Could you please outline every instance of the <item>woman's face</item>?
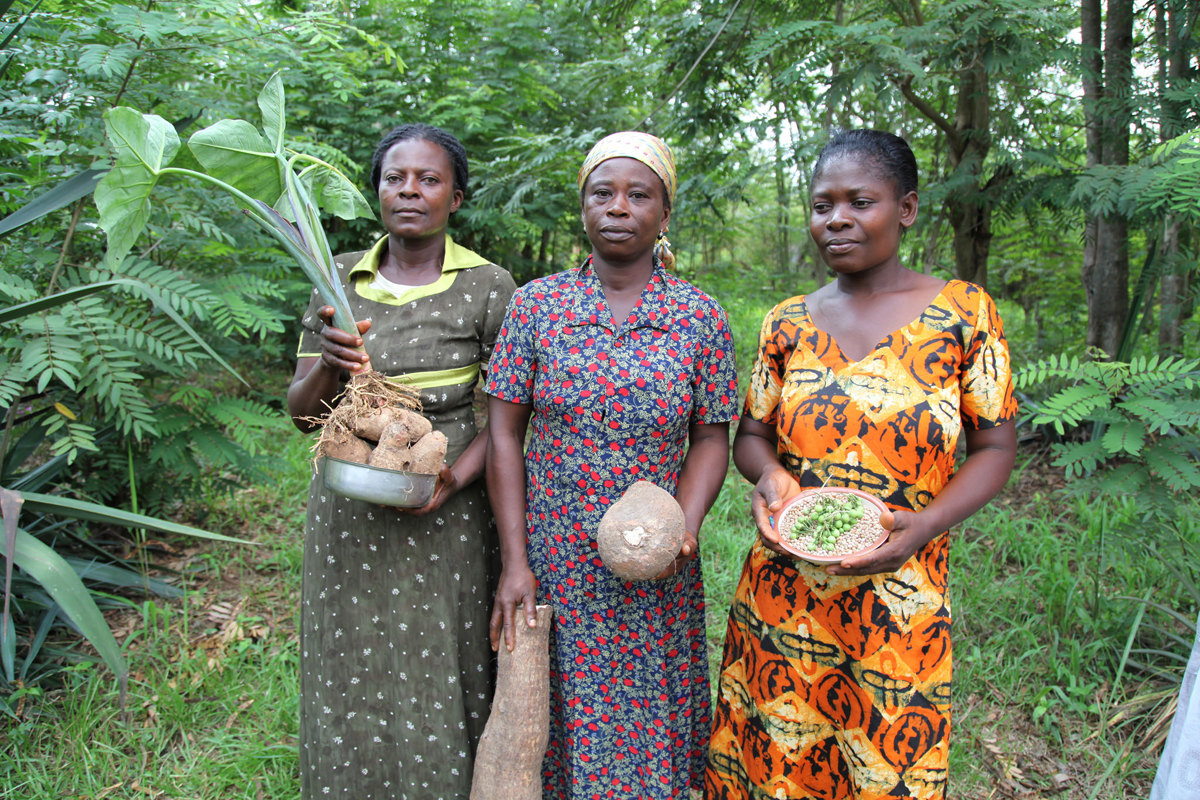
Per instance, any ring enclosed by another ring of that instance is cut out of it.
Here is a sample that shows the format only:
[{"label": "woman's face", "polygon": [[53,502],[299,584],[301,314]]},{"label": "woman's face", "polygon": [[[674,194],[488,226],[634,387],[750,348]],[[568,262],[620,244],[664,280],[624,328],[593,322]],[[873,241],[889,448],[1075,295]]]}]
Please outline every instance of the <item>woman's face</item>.
[{"label": "woman's face", "polygon": [[898,252],[901,232],[915,221],[918,203],[915,191],[898,198],[895,182],[879,176],[879,169],[867,160],[842,156],[826,162],[814,178],[812,189],[810,232],[823,260],[837,273],[858,273],[893,261],[899,266]]},{"label": "woman's face", "polygon": [[382,162],[378,190],[381,216],[385,227],[391,235],[405,239],[419,239],[441,234],[447,226],[449,216],[460,206],[463,195],[461,190],[454,188],[452,163],[448,154],[440,145],[421,139],[409,139],[398,142],[388,150]]},{"label": "woman's face", "polygon": [[587,178],[582,195],[582,215],[584,226],[595,256],[609,263],[623,263],[637,260],[651,253],[658,234],[667,226],[670,214],[665,206],[664,187],[660,178],[650,167],[633,158],[620,157],[601,162]]}]

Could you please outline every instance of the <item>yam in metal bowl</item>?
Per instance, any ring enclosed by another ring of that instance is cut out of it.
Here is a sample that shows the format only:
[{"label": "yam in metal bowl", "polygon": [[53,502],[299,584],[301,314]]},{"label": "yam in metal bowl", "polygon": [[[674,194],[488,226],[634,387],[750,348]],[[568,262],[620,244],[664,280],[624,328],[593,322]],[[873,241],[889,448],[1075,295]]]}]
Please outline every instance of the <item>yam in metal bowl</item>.
[{"label": "yam in metal bowl", "polygon": [[380,505],[398,507],[420,507],[426,504],[432,496],[437,476],[430,474],[420,474],[380,468],[333,458],[326,456],[323,461],[320,470],[326,488],[343,496]]}]

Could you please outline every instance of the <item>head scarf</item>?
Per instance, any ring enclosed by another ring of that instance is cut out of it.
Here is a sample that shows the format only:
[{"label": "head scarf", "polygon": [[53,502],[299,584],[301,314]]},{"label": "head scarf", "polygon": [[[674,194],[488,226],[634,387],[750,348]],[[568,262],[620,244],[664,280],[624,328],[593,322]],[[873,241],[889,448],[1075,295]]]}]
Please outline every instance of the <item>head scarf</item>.
[{"label": "head scarf", "polygon": [[[578,176],[578,185],[581,192],[589,175],[603,162],[615,158],[625,157],[635,159],[647,165],[663,181],[669,202],[673,207],[677,184],[676,170],[673,153],[668,145],[657,137],[643,132],[625,131],[606,136],[594,145],[581,166]],[[673,267],[675,259],[669,248],[665,229],[659,235],[654,252],[655,257],[669,270]]]}]

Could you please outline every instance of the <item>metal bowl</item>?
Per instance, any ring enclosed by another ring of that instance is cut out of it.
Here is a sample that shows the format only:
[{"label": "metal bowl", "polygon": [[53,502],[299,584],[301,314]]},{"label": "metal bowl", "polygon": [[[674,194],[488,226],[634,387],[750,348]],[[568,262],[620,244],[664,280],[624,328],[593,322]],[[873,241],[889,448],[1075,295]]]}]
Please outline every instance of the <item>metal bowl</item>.
[{"label": "metal bowl", "polygon": [[325,488],[349,498],[380,505],[399,507],[420,507],[426,504],[432,496],[437,475],[412,473],[387,469],[333,458],[325,456],[320,468]]}]

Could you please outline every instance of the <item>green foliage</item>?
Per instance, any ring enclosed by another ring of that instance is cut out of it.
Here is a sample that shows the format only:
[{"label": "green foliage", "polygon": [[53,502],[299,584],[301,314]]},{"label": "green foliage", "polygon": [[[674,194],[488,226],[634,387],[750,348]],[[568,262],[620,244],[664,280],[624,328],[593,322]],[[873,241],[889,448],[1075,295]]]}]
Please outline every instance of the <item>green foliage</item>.
[{"label": "green foliage", "polygon": [[[95,542],[118,526],[201,535],[205,532],[120,509],[129,505],[159,512],[258,474],[264,465],[256,436],[279,428],[278,399],[216,390],[210,374],[197,389],[197,374],[252,346],[258,352],[283,335],[309,290],[234,202],[161,173],[168,163],[201,170],[199,160],[180,148],[179,135],[211,110],[253,108],[247,87],[260,82],[264,63],[315,71],[343,101],[358,83],[351,71],[356,60],[337,53],[341,38],[352,31],[327,11],[278,18],[227,0],[153,3],[142,8],[104,2],[80,12],[59,8],[33,16],[15,40],[4,27],[8,78],[0,93],[5,129],[0,135],[0,215],[16,210],[0,224],[0,409],[3,413],[3,484],[26,495],[24,532],[5,549],[5,564],[19,566],[12,582],[14,616],[0,644],[7,681],[48,674],[44,664],[77,656],[42,649],[49,630],[67,623],[85,634],[119,676],[126,667],[110,641],[98,612],[123,602],[115,592],[146,591],[176,595],[178,588],[139,574],[143,569]],[[320,160],[303,185],[341,208],[353,203],[344,177]],[[118,238],[106,254],[88,194],[103,174],[95,199]],[[282,147],[282,94],[260,109]],[[156,117],[118,108],[121,100],[155,108]],[[112,152],[104,148],[105,109],[111,106]],[[66,493],[108,503],[80,505]],[[30,492],[44,492],[51,501],[32,501]],[[376,39],[370,52],[392,52]],[[11,657],[23,648],[24,666]]]},{"label": "green foliage", "polygon": [[1064,468],[1068,478],[1084,478],[1087,489],[1107,494],[1141,493],[1146,502],[1147,517],[1168,525],[1176,505],[1176,495],[1200,490],[1200,470],[1195,466],[1200,450],[1200,360],[1166,359],[1138,357],[1127,363],[1051,356],[1021,371],[1016,377],[1017,388],[1050,390],[1045,399],[1024,401],[1032,425],[1049,425],[1061,436],[1072,436],[1055,444],[1055,466]]}]

